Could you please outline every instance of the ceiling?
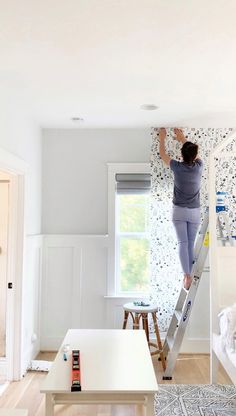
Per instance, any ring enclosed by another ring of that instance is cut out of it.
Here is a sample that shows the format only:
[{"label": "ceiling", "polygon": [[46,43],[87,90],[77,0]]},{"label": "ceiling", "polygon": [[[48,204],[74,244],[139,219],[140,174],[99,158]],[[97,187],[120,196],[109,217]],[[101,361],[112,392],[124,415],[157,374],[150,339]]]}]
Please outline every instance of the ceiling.
[{"label": "ceiling", "polygon": [[[29,115],[43,127],[81,127],[85,128],[102,127],[115,127],[185,126],[220,127],[236,126],[236,0],[95,0],[0,0],[0,75],[1,99],[7,99],[10,106],[13,100],[26,107]],[[141,104],[156,104],[160,108],[155,111],[145,111],[140,109]],[[73,123],[70,118],[76,116],[84,118],[83,123]]]}]

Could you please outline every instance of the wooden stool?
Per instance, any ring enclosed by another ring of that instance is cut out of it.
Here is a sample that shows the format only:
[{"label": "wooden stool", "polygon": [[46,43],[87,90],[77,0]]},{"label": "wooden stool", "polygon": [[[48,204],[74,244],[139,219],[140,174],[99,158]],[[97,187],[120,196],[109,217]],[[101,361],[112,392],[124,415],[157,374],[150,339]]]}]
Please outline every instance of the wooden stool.
[{"label": "wooden stool", "polygon": [[[140,320],[142,320],[142,326],[145,331],[149,347],[153,347],[156,349],[150,354],[152,355],[159,354],[162,364],[163,370],[167,369],[166,368],[165,358],[163,352],[163,348],[160,336],[157,320],[156,314],[158,310],[157,306],[152,305],[148,306],[136,306],[132,303],[128,303],[123,306],[124,312],[124,316],[123,329],[126,329],[128,319],[130,314],[133,322],[133,329],[135,330],[139,329],[140,324]],[[150,342],[149,337],[148,316],[149,312],[151,315],[153,320],[156,338],[157,342],[156,343]]]}]

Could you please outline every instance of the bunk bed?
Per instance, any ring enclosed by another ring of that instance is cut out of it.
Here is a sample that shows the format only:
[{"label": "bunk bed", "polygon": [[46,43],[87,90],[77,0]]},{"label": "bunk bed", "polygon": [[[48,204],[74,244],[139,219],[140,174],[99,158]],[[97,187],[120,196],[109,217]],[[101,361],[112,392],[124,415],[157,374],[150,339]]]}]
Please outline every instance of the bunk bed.
[{"label": "bunk bed", "polygon": [[[234,143],[236,138],[236,129],[214,150],[210,156],[209,185],[209,208],[210,254],[210,329],[211,377],[211,381],[213,384],[217,383],[219,362],[221,363],[231,380],[236,386],[236,342],[232,345],[227,344],[226,340],[227,336],[227,328],[223,327],[222,319],[226,319],[227,312],[236,302],[236,244],[222,246],[219,242],[217,233],[216,192],[216,160],[222,158],[229,159],[236,156],[236,152],[228,151],[230,144]],[[235,325],[236,319],[231,324],[230,330],[232,335],[232,325]]]}]

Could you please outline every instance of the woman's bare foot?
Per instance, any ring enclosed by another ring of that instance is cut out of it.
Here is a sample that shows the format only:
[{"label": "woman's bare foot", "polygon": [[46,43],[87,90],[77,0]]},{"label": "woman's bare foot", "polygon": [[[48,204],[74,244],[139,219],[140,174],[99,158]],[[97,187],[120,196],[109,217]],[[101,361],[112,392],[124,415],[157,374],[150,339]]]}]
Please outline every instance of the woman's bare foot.
[{"label": "woman's bare foot", "polygon": [[189,290],[190,287],[192,282],[192,277],[189,275],[184,275],[184,288],[187,290]]}]

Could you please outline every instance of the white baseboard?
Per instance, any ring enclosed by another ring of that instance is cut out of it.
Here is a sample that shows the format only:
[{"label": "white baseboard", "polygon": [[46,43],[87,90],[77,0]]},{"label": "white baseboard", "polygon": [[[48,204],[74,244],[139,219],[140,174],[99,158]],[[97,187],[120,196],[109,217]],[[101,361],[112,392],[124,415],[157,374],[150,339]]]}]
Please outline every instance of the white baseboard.
[{"label": "white baseboard", "polygon": [[[203,353],[209,353],[210,351],[210,341],[209,339],[199,338],[186,338],[188,339],[184,339],[181,349],[181,353],[190,353],[194,354]],[[57,351],[60,347],[63,340],[63,337],[42,337],[41,340],[41,345],[40,347],[41,351]],[[151,341],[155,342],[155,338],[151,337]],[[164,339],[164,337],[161,338]]]},{"label": "white baseboard", "polygon": [[43,351],[58,351],[63,341],[64,337],[41,337],[40,346],[40,350]]},{"label": "white baseboard", "polygon": [[21,376],[24,376],[26,373],[28,368],[29,368],[31,361],[31,360],[35,359],[40,351],[40,346],[39,341],[36,341],[25,353],[23,359],[22,369],[22,373]]},{"label": "white baseboard", "polygon": [[209,354],[210,352],[210,341],[209,339],[193,338],[187,338],[186,340],[185,338],[181,347],[181,353],[188,353],[197,354],[204,353]]},{"label": "white baseboard", "polygon": [[[210,352],[210,339],[208,338],[189,338],[185,336],[182,344],[180,352],[183,353],[201,354],[204,353],[209,354]],[[162,332],[160,333],[161,337],[163,343],[166,336],[166,333]],[[155,342],[155,340],[153,337],[153,341]]]}]

